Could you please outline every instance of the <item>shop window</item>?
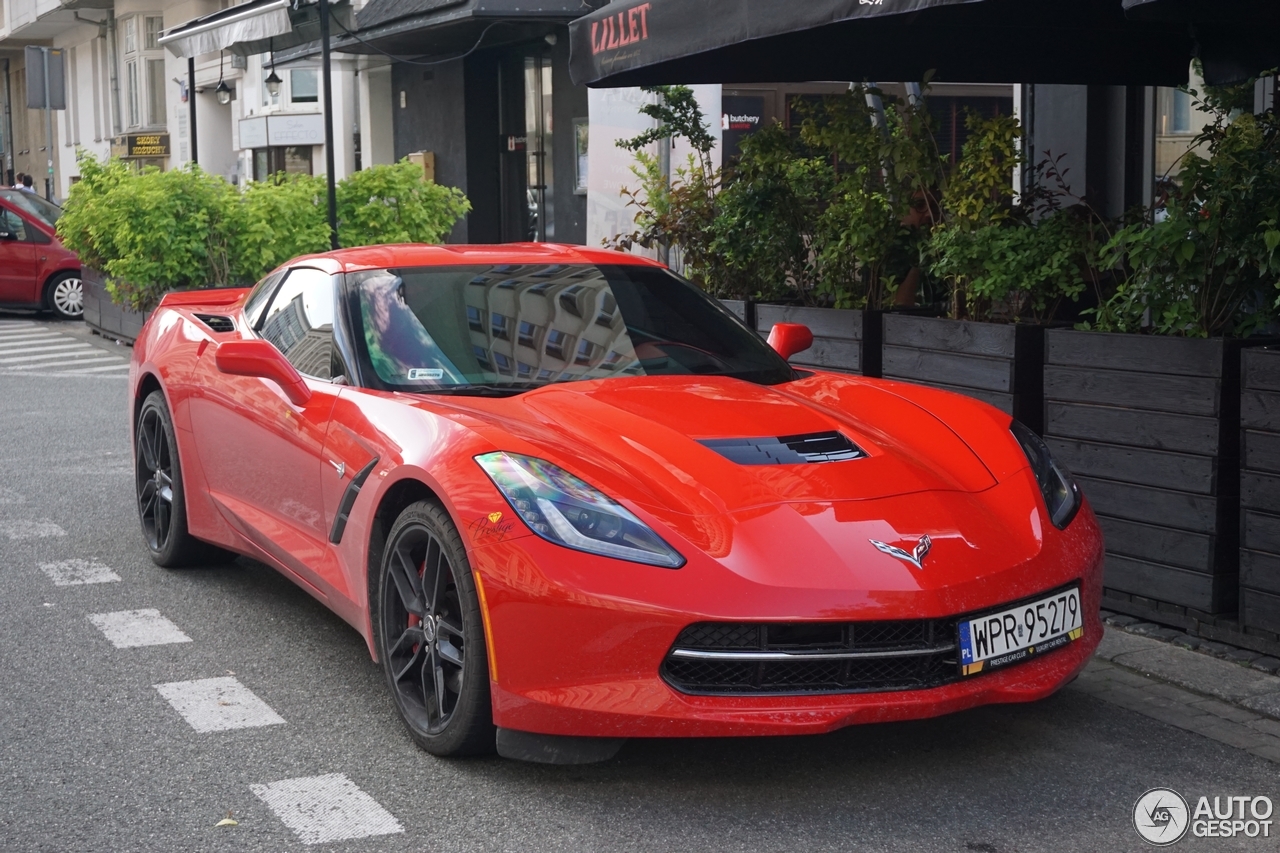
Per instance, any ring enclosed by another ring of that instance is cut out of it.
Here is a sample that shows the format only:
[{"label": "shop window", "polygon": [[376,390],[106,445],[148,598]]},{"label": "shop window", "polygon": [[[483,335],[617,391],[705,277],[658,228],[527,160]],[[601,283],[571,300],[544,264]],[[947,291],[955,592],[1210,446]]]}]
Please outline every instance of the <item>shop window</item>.
[{"label": "shop window", "polygon": [[128,110],[128,121],[130,127],[136,127],[141,124],[140,83],[138,69],[138,61],[126,62],[126,79]]},{"label": "shop window", "polygon": [[253,149],[253,180],[258,181],[264,180],[274,174],[280,173],[313,174],[312,146],[273,146],[273,147]]},{"label": "shop window", "polygon": [[163,18],[158,16],[147,16],[144,20],[144,49],[151,50],[160,50],[159,40],[163,31]]},{"label": "shop window", "polygon": [[[1157,91],[1156,102],[1155,175],[1157,199],[1165,193],[1168,183],[1177,183],[1186,156],[1193,148],[1194,139],[1211,120],[1211,116],[1197,107],[1195,98],[1186,90],[1161,87]],[[1202,81],[1193,69],[1188,90],[1203,90]]]},{"label": "shop window", "polygon": [[165,63],[163,59],[146,59],[148,100],[148,120],[151,125],[166,125],[165,70]]},{"label": "shop window", "polygon": [[293,69],[290,74],[290,99],[292,103],[318,103],[318,86],[317,82],[318,74],[316,69]]}]

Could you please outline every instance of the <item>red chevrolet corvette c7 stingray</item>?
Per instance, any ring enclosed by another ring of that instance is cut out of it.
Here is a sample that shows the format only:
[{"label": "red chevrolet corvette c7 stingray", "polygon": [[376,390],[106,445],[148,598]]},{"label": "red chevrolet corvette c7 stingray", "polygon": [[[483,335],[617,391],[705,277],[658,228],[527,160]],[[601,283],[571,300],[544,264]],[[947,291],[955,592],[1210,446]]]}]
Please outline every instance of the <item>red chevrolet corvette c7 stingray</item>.
[{"label": "red chevrolet corvette c7 stingray", "polygon": [[791,367],[785,359],[813,341],[804,326],[776,325],[768,343],[698,289],[654,262],[608,251],[549,245],[454,246],[399,245],[337,251],[293,260],[250,289],[171,293],[153,314],[134,347],[130,386],[138,506],[146,545],[161,567],[193,565],[229,551],[269,563],[362,633],[413,739],[436,755],[498,753],[537,761],[576,762],[608,758],[627,737],[771,735],[826,732],[849,724],[931,717],[989,703],[1035,701],[1074,679],[1100,641],[1101,534],[1080,491],[1037,436],[1002,412],[972,399],[913,385]]}]

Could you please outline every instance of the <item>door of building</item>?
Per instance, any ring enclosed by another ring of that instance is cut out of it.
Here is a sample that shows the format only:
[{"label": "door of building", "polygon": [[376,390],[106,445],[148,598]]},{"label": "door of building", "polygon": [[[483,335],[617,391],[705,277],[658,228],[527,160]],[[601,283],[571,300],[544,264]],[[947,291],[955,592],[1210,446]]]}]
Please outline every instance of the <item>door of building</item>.
[{"label": "door of building", "polygon": [[553,161],[553,111],[552,62],[549,46],[539,43],[514,49],[501,61],[499,80],[500,143],[503,157],[501,172],[502,220],[502,238],[504,242],[529,241],[551,241],[556,239]]}]

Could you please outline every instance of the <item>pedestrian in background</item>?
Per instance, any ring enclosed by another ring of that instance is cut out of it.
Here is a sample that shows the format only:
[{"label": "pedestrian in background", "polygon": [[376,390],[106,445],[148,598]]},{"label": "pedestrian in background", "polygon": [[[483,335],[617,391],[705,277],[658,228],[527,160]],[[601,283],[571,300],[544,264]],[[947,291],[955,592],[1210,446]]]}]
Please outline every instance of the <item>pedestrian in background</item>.
[{"label": "pedestrian in background", "polygon": [[15,176],[14,180],[13,189],[21,189],[23,184],[24,173],[18,172]]},{"label": "pedestrian in background", "polygon": [[23,174],[21,180],[21,185],[20,189],[26,192],[35,193],[32,176],[28,174]]}]

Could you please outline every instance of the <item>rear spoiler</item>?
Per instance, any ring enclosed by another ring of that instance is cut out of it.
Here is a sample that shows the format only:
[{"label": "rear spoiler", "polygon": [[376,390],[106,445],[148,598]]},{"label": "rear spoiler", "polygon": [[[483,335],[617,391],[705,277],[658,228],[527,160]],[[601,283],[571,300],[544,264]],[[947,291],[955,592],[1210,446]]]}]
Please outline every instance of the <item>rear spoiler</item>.
[{"label": "rear spoiler", "polygon": [[187,308],[199,306],[228,306],[242,301],[249,292],[251,288],[212,288],[170,292],[163,297],[160,303],[160,307],[183,307]]}]

